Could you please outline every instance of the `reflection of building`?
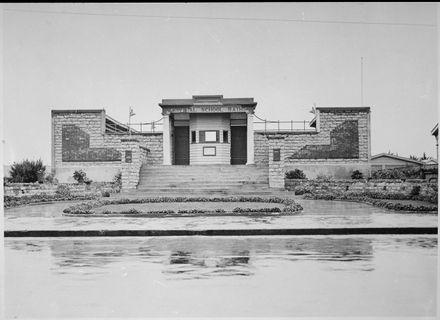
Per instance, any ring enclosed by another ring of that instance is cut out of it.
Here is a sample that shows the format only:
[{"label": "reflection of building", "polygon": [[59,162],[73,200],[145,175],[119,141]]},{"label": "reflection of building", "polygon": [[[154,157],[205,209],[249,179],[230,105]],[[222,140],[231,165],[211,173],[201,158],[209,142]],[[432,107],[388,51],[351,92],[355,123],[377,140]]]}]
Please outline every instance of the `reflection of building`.
[{"label": "reflection of building", "polygon": [[61,273],[71,272],[76,273],[79,268],[93,268],[95,272],[106,272],[102,267],[115,263],[131,261],[132,264],[140,263],[144,264],[153,263],[162,265],[162,272],[175,277],[186,277],[239,276],[251,276],[260,265],[259,261],[273,260],[277,259],[295,261],[301,260],[346,262],[351,261],[370,261],[373,257],[373,247],[371,238],[319,237],[274,237],[165,237],[112,239],[102,238],[74,240],[70,239],[54,239],[45,241],[39,246],[29,246],[26,241],[16,241],[15,250],[36,251],[42,250],[48,245],[55,264],[59,267],[57,271]]},{"label": "reflection of building", "polygon": [[[210,96],[194,96],[190,99],[163,99],[159,105],[162,109],[162,122],[153,124],[155,128],[162,124],[162,132],[155,131],[142,132],[133,130],[106,115],[104,110],[52,110],[52,166],[59,182],[73,181],[72,175],[75,170],[83,169],[93,181],[111,181],[118,171],[122,172],[123,189],[135,188],[145,177],[145,170],[152,168],[148,173],[149,186],[154,186],[151,181],[173,179],[173,185],[186,182],[185,188],[194,188],[200,184],[200,177],[209,178],[201,165],[212,165],[219,169],[214,181],[218,181],[222,174],[229,174],[228,179],[238,183],[248,177],[264,176],[269,187],[284,187],[284,171],[298,168],[304,171],[310,179],[320,174],[332,175],[338,178],[349,177],[354,169],[369,172],[370,142],[370,107],[352,108],[317,107],[309,127],[295,128],[293,121],[279,121],[277,130],[268,128],[269,122],[258,122],[254,113],[257,104],[253,98],[224,98],[220,95]],[[186,180],[176,181],[190,167]],[[282,122],[288,123],[289,128],[280,128]],[[243,165],[249,169],[244,176]],[[257,124],[265,124],[259,129],[255,128]],[[166,176],[168,170],[171,178]]]},{"label": "reflection of building", "polygon": [[416,160],[385,153],[382,153],[371,157],[371,168],[373,171],[377,170],[386,169],[390,169],[406,167],[421,167],[424,162]]}]

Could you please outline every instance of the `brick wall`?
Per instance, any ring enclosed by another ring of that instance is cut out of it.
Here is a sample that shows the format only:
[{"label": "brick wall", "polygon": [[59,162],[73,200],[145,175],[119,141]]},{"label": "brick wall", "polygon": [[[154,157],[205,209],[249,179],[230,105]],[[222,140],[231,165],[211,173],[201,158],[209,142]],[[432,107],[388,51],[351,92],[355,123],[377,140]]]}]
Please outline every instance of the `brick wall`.
[{"label": "brick wall", "polygon": [[29,196],[40,194],[49,195],[55,195],[59,186],[66,186],[69,190],[72,195],[78,196],[105,191],[112,191],[112,185],[109,183],[93,183],[89,186],[82,184],[75,183],[61,184],[52,184],[26,183],[11,183],[4,186],[4,196],[12,196],[16,197]]},{"label": "brick wall", "polygon": [[[285,136],[281,135],[274,135],[272,136],[268,136],[268,141],[269,149],[271,153],[269,156],[269,186],[272,188],[284,188],[284,172],[285,158],[283,146],[284,144]],[[279,152],[279,156],[274,154]]]},{"label": "brick wall", "polygon": [[[370,121],[369,108],[317,108],[316,121],[316,131],[274,132],[255,132],[254,138],[255,144],[255,164],[268,165],[270,173],[274,148],[281,148],[282,161],[276,164],[277,168],[272,171],[272,175],[279,171],[284,177],[284,172],[296,169],[303,170],[308,178],[315,178],[320,175],[330,176],[336,178],[349,178],[354,170],[359,170],[369,177],[370,171]],[[268,142],[278,136],[283,137],[277,145]],[[280,169],[280,163],[283,163],[283,170]]]},{"label": "brick wall", "polygon": [[295,189],[309,190],[313,193],[359,193],[368,192],[375,193],[400,194],[408,196],[415,186],[420,186],[420,196],[429,196],[436,190],[436,184],[430,183],[424,180],[414,179],[404,181],[400,180],[371,180],[367,181],[363,180],[340,180],[330,181],[299,179],[285,179],[285,188],[291,191],[295,191]]},{"label": "brick wall", "polygon": [[162,164],[162,133],[129,135],[125,134],[110,134],[105,132],[105,122],[106,116],[104,110],[53,110],[52,115],[52,168],[55,172],[55,178],[62,183],[74,183],[73,172],[80,169],[86,172],[88,178],[96,182],[111,182],[118,172],[122,172],[123,188],[134,188],[138,182],[140,167],[144,164]]},{"label": "brick wall", "polygon": [[[62,162],[85,162],[108,161],[121,161],[121,153],[113,147],[90,147],[90,134],[75,124],[62,124],[62,141],[61,145],[62,151]],[[105,144],[105,137],[104,142]]]},{"label": "brick wall", "polygon": [[369,110],[352,108],[348,109],[329,108],[317,109],[317,132],[305,134],[292,134],[287,137],[285,142],[286,157],[287,162],[292,164],[311,161],[318,162],[328,162],[329,160],[341,160],[345,162],[369,161],[369,129]]},{"label": "brick wall", "polygon": [[268,166],[269,164],[269,147],[268,140],[265,134],[263,133],[258,132],[254,132],[254,160],[255,164],[264,166]]}]

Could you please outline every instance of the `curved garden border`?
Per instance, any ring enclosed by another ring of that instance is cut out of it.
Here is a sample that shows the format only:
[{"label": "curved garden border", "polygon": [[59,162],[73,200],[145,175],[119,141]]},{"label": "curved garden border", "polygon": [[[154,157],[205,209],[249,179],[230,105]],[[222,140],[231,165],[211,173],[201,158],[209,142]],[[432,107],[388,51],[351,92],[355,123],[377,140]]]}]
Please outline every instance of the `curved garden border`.
[{"label": "curved garden border", "polygon": [[[273,197],[268,198],[256,197],[248,197],[242,196],[240,197],[165,197],[129,199],[125,198],[113,200],[104,200],[90,201],[71,206],[63,210],[63,213],[67,215],[84,216],[94,216],[98,217],[109,216],[142,217],[165,217],[188,216],[257,216],[280,215],[289,215],[297,213],[304,208],[292,199]],[[102,213],[98,213],[93,209],[108,205],[154,203],[169,203],[172,202],[251,202],[284,204],[286,206],[282,209],[276,207],[260,208],[256,209],[243,207],[237,207],[230,211],[226,211],[223,209],[217,209],[213,211],[197,209],[175,211],[171,210],[147,211],[139,211],[135,209],[131,209],[124,211],[109,211],[107,210]]]},{"label": "curved garden border", "polygon": [[[438,206],[422,206],[424,205],[416,206],[410,204],[394,203],[387,201],[387,199],[377,199],[366,196],[335,195],[329,194],[305,194],[303,199],[314,200],[322,200],[339,201],[343,201],[365,203],[378,207],[380,207],[395,211],[410,213],[423,213],[438,214]],[[390,200],[405,200],[403,199],[388,199]]]}]

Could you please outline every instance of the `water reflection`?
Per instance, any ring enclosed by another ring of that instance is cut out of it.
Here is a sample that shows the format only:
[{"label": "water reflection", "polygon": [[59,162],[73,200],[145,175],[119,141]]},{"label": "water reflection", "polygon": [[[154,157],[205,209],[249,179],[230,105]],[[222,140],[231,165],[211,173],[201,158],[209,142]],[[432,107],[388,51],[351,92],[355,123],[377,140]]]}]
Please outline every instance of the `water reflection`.
[{"label": "water reflection", "polygon": [[[40,250],[47,245],[54,260],[53,271],[64,274],[69,273],[78,273],[78,268],[97,268],[96,272],[105,272],[106,267],[115,263],[130,263],[134,260],[140,262],[160,264],[162,273],[170,278],[195,279],[225,276],[253,276],[257,265],[269,265],[274,261],[305,261],[309,260],[321,262],[329,261],[336,262],[371,262],[373,255],[372,239],[366,238],[306,237],[168,237],[166,238],[126,238],[122,241],[113,238],[75,239],[60,238],[49,240],[15,241],[11,243],[11,249],[31,252]],[[370,265],[345,265],[345,268],[359,268],[363,270],[372,270]],[[417,241],[408,245],[433,246],[437,245],[427,241]]]},{"label": "water reflection", "polygon": [[[8,241],[10,249],[31,252],[38,252],[48,247],[54,260],[53,271],[58,273],[67,274],[71,273],[78,274],[78,268],[87,268],[96,269],[92,272],[104,273],[108,266],[115,263],[130,263],[134,260],[140,262],[160,264],[162,273],[170,279],[195,279],[225,276],[251,276],[255,274],[256,266],[269,266],[275,261],[288,261],[293,262],[306,261],[329,262],[342,263],[344,270],[351,269],[367,271],[375,270],[372,262],[374,255],[373,237],[354,237],[348,238],[320,236],[320,237],[169,237],[161,238],[126,238],[122,241],[114,238],[75,239],[61,238],[48,240],[42,239],[30,239],[18,241]],[[404,243],[407,247],[432,248],[437,247],[437,238],[433,237],[401,238],[391,238],[374,240],[383,247],[393,248]],[[335,270],[339,270],[338,265],[328,265]]]},{"label": "water reflection", "polygon": [[[121,317],[198,316],[212,316],[213,309],[218,316],[353,316],[404,315],[408,316],[436,314],[437,236],[393,236],[381,235],[377,236],[307,236],[235,237],[179,237],[63,238],[5,238],[7,317],[51,318],[96,316]],[[219,309],[219,296],[225,302]]]}]

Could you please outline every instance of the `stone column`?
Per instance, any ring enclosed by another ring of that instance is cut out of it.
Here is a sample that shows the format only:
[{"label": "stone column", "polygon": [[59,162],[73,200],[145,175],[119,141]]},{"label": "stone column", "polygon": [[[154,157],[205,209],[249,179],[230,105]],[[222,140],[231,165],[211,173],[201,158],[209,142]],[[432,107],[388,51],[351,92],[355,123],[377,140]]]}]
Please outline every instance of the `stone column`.
[{"label": "stone column", "polygon": [[170,122],[169,115],[164,115],[163,118],[163,164],[166,165],[171,165],[171,147],[170,126]]},{"label": "stone column", "polygon": [[[284,155],[285,157],[284,150],[284,142],[285,136],[279,135],[274,135],[272,136],[268,136],[269,152],[269,184],[270,188],[284,189],[284,182],[285,166]],[[274,149],[275,150],[279,151],[279,158],[275,159]]]},{"label": "stone column", "polygon": [[249,165],[254,164],[254,140],[253,119],[253,114],[248,112],[247,117],[247,163],[245,164]]}]

